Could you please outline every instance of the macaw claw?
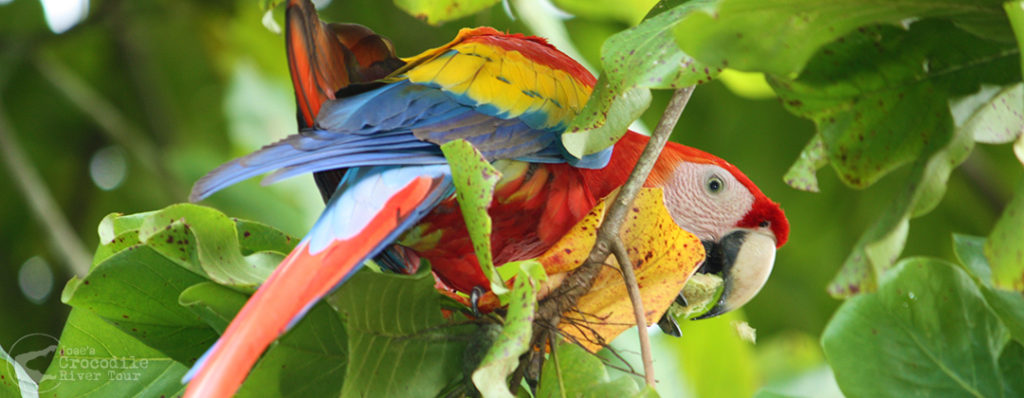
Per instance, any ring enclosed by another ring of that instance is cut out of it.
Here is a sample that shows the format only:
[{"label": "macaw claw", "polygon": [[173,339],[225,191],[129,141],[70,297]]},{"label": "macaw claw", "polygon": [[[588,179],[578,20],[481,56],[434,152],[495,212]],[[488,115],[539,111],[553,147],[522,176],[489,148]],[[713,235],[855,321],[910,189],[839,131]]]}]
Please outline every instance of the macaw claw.
[{"label": "macaw claw", "polygon": [[479,286],[472,287],[470,294],[470,302],[473,315],[478,318],[483,317],[479,307],[479,303],[481,299],[487,292],[485,289]]},{"label": "macaw claw", "polygon": [[674,337],[681,337],[682,333],[680,328],[675,318],[668,312],[662,315],[662,316],[658,322],[658,325],[663,332]]}]

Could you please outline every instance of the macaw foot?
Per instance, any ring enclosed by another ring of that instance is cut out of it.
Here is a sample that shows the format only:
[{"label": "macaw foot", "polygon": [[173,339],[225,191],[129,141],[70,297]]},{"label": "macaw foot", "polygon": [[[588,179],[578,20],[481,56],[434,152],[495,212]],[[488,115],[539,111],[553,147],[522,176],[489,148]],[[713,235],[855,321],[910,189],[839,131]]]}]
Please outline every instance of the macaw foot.
[{"label": "macaw foot", "polygon": [[480,318],[482,314],[479,307],[479,302],[483,296],[486,292],[485,288],[478,286],[474,286],[470,293],[470,301],[472,312],[475,317]]},{"label": "macaw foot", "polygon": [[681,329],[678,324],[675,318],[669,313],[665,313],[658,322],[658,325],[663,332],[674,337],[681,337]]},{"label": "macaw foot", "polygon": [[676,297],[675,302],[677,304],[683,307],[687,307],[689,305],[687,300],[683,292],[680,292],[678,296]]}]

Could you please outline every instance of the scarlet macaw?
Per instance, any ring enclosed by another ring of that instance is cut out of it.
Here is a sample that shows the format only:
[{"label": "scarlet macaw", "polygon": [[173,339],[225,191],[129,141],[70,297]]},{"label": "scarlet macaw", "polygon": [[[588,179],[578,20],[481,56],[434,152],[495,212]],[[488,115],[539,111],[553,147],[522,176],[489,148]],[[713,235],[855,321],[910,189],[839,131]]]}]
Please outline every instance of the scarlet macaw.
[{"label": "scarlet macaw", "polygon": [[[489,213],[493,220],[492,247],[496,264],[536,257],[557,241],[601,199],[625,182],[648,138],[630,131],[612,148],[579,160],[566,153],[559,138],[567,123],[582,109],[596,80],[587,70],[540,38],[501,33],[491,28],[463,29],[452,42],[407,59],[396,58],[391,43],[361,25],[321,23],[308,0],[290,0],[287,13],[286,42],[298,106],[300,133],[219,167],[194,185],[192,199],[197,201],[237,181],[275,170],[266,183],[313,171],[328,205],[312,229],[248,301],[219,340],[192,368],[187,396],[231,396],[265,348],[319,300],[372,258],[398,271],[427,258],[435,275],[449,287],[464,294],[487,289],[489,282],[480,269],[453,193],[449,167],[438,146],[459,138],[469,141],[502,172]],[[710,250],[701,272],[722,273],[726,287],[711,316],[740,306],[757,293],[771,269],[776,248],[786,243],[789,225],[780,207],[769,199],[734,165],[697,149],[671,143],[663,151],[646,185],[663,188],[665,202],[675,222],[701,239]]]}]

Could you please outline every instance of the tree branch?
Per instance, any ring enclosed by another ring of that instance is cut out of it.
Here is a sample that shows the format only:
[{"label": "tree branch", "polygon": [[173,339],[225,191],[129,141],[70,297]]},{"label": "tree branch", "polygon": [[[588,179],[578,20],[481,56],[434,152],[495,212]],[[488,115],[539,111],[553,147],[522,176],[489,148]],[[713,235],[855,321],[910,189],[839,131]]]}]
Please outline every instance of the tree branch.
[{"label": "tree branch", "polygon": [[34,64],[39,72],[72,103],[93,119],[111,140],[126,148],[145,169],[160,178],[165,184],[159,185],[168,191],[164,193],[176,199],[185,198],[185,192],[177,180],[164,165],[162,154],[151,140],[147,139],[142,129],[132,123],[113,105],[74,74],[55,57],[46,55],[38,55],[34,60]]},{"label": "tree branch", "polygon": [[44,225],[70,272],[81,277],[88,273],[91,262],[91,256],[55,201],[42,179],[25,154],[15,136],[13,128],[7,119],[2,103],[0,103],[0,151],[15,184],[19,189],[36,218]]},{"label": "tree branch", "polygon": [[[608,256],[614,242],[619,241],[619,233],[627,212],[638,192],[645,182],[675,126],[695,87],[689,86],[675,91],[646,147],[641,154],[633,171],[614,199],[597,234],[596,241],[586,261],[565,280],[559,287],[540,303],[537,319],[534,329],[535,336],[548,329],[555,330],[560,322],[562,313],[575,306],[577,299],[587,292]],[[641,350],[646,346],[646,357],[650,356],[649,340],[644,332],[641,336]],[[649,384],[653,387],[653,370],[645,360],[645,373]],[[643,313],[642,303],[634,299],[634,309]],[[631,284],[627,281],[627,289],[637,289],[635,277]],[[644,321],[640,320],[637,327],[644,329],[646,325]],[[543,350],[533,351],[534,355],[543,355]],[[620,264],[629,264],[627,259],[625,263],[620,260]]]}]

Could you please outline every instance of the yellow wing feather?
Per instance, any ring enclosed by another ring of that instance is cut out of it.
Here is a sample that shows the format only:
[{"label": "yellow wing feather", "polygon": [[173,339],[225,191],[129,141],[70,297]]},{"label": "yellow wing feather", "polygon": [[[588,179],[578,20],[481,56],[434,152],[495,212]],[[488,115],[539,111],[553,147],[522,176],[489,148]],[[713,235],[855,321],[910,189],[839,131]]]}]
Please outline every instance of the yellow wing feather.
[{"label": "yellow wing feather", "polygon": [[538,128],[551,128],[565,124],[579,113],[593,89],[562,70],[552,68],[533,61],[517,51],[475,41],[464,42],[465,30],[451,43],[405,60],[410,64],[396,73],[414,83],[436,86],[471,105],[478,106],[493,106],[495,115],[508,118],[523,118]]}]

